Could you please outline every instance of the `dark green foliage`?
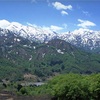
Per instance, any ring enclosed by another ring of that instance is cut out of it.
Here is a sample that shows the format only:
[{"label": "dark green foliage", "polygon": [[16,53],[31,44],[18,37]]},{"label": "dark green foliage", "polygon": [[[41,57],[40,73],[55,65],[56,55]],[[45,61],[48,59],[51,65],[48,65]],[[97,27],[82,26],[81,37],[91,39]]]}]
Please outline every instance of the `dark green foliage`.
[{"label": "dark green foliage", "polygon": [[28,95],[28,90],[24,87],[20,89],[20,93],[23,95]]},{"label": "dark green foliage", "polygon": [[22,85],[18,84],[17,90],[19,91],[22,87]]}]

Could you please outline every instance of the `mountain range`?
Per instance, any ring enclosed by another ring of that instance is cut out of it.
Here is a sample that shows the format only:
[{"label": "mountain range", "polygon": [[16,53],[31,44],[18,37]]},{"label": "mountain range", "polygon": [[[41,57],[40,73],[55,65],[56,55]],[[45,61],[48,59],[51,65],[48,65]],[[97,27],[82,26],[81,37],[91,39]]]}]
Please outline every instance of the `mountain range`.
[{"label": "mountain range", "polygon": [[0,32],[1,34],[0,35],[5,34],[6,36],[7,31],[13,32],[16,35],[21,37],[26,38],[31,41],[36,41],[34,42],[38,41],[37,42],[45,43],[51,40],[56,38],[58,39],[65,40],[67,42],[71,43],[71,44],[86,50],[88,51],[92,51],[99,52],[100,50],[100,31],[95,31],[87,29],[81,29],[75,30],[72,32],[57,33],[49,29],[43,28],[44,27],[39,27],[35,25],[30,25],[32,24],[26,25],[27,26],[21,24],[17,22],[9,22],[5,20],[2,21],[7,24],[5,25],[2,27],[1,26]]},{"label": "mountain range", "polygon": [[[1,75],[0,80],[6,78],[9,80],[15,81],[24,80],[33,80],[37,79],[37,81],[46,80],[55,75],[63,73],[69,73],[69,72],[85,74],[98,73],[100,72],[100,54],[98,53],[91,53],[87,52],[82,49],[83,47],[88,50],[95,50],[97,49],[99,53],[100,43],[100,39],[99,31],[92,31],[85,29],[75,30],[77,31],[59,34],[50,30],[47,30],[40,27],[30,26],[25,26],[21,24],[17,23],[10,23],[8,22],[5,27],[1,27],[0,30],[0,77]],[[79,48],[76,47],[81,47]]]}]

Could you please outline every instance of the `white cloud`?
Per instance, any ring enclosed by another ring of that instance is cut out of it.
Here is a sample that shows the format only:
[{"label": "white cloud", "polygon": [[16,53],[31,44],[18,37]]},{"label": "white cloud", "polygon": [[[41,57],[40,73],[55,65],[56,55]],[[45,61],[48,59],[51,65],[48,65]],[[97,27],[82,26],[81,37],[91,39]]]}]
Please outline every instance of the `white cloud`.
[{"label": "white cloud", "polygon": [[71,10],[72,8],[72,6],[70,5],[67,6],[59,2],[53,2],[52,5],[58,10],[67,10],[67,9]]},{"label": "white cloud", "polygon": [[52,4],[54,7],[55,8],[58,10],[61,10],[61,14],[64,15],[68,15],[68,13],[64,10],[72,10],[72,6],[70,5],[65,5],[59,2],[53,2]]},{"label": "white cloud", "polygon": [[32,24],[27,22],[28,27],[29,26],[39,28],[37,27],[44,29],[44,30],[53,31],[57,32],[60,31],[64,29],[63,27],[53,25],[49,26],[37,26],[36,24]]},{"label": "white cloud", "polygon": [[63,30],[63,27],[55,26],[56,25],[52,25],[49,27],[43,26],[43,29],[51,31],[59,32],[59,31]]},{"label": "white cloud", "polygon": [[6,20],[0,20],[0,28],[5,28],[10,25],[10,22]]},{"label": "white cloud", "polygon": [[76,25],[83,28],[87,28],[92,26],[96,26],[96,24],[92,22],[91,21],[78,19],[78,22],[79,20],[80,24]]},{"label": "white cloud", "polygon": [[62,27],[52,25],[51,24],[50,29],[54,31],[59,31],[63,29]]},{"label": "white cloud", "polygon": [[65,11],[61,11],[61,14],[63,15],[67,15],[69,14]]}]

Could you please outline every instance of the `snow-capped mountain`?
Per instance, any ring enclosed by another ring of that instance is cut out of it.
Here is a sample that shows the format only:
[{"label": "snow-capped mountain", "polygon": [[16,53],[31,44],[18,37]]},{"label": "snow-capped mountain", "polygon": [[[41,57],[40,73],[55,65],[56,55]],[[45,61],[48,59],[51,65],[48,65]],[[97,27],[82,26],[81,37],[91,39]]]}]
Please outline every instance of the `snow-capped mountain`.
[{"label": "snow-capped mountain", "polygon": [[55,32],[49,29],[44,29],[43,27],[39,27],[34,25],[26,25],[26,26],[21,24],[17,22],[9,22],[5,20],[2,20],[2,22],[0,22],[0,35],[8,35],[6,34],[10,32],[9,31],[12,33],[14,33],[14,35],[29,39],[31,41],[46,42],[50,41],[51,40],[56,38],[64,40],[74,45],[79,47],[83,47],[88,50],[94,50],[98,48],[100,48],[100,31],[95,31],[87,29],[81,29],[75,30],[72,32],[58,33],[58,34]]},{"label": "snow-capped mountain", "polygon": [[93,50],[94,50],[98,48],[100,48],[100,31],[95,31],[87,29],[78,29],[80,30],[76,30],[72,32],[68,32],[61,34],[59,34],[59,38],[68,42],[74,45],[79,47],[83,47],[87,50],[90,50],[88,49]]},{"label": "snow-capped mountain", "polygon": [[7,30],[8,30],[14,33],[15,34],[25,38],[27,38],[32,41],[34,40],[35,41],[41,42],[45,42],[55,38],[56,36],[57,38],[57,36],[56,32],[54,32],[50,30],[44,29],[41,27],[34,26],[32,25],[28,25],[26,26],[21,24],[17,22],[11,22],[11,23],[5,20],[4,20],[1,22],[6,24],[2,25],[1,30],[1,32],[0,33],[3,34],[1,33],[6,34]]}]

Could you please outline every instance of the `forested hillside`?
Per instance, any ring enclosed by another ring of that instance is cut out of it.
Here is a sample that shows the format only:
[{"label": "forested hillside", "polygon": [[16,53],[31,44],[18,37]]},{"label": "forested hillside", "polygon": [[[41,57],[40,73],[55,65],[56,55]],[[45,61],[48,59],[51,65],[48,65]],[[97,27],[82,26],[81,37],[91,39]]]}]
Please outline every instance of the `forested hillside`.
[{"label": "forested hillside", "polygon": [[30,41],[21,37],[17,37],[11,33],[7,36],[7,40],[5,36],[3,38],[2,36],[0,47],[0,75],[1,80],[4,79],[12,80],[13,81],[24,80],[24,76],[27,74],[32,76],[29,76],[33,79],[34,76],[41,80],[45,80],[49,78],[58,74],[65,73],[69,73],[69,72],[85,74],[97,73],[100,72],[100,55],[98,54],[88,53],[80,49],[79,49],[68,43],[63,40],[58,39],[54,39],[50,41],[47,43],[39,43]]}]

